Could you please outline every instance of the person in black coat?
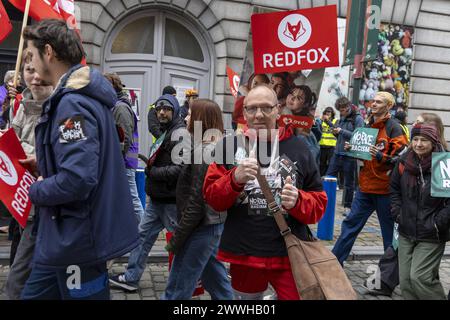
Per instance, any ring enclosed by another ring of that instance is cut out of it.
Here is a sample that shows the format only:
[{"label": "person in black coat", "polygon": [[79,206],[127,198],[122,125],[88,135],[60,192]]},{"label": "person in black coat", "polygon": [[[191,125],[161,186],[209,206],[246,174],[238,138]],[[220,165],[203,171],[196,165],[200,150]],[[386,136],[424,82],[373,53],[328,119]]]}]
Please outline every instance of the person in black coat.
[{"label": "person in black coat", "polygon": [[431,196],[431,185],[432,173],[431,169],[432,157],[432,152],[440,152],[444,150],[440,143],[438,131],[434,126],[424,124],[414,126],[411,133],[412,141],[411,146],[407,153],[400,159],[392,173],[390,185],[391,201],[391,211],[393,219],[399,224],[399,243],[398,250],[400,285],[403,297],[409,300],[445,300],[446,298],[443,287],[439,279],[439,271],[440,263],[444,253],[446,241],[450,241],[450,199]]},{"label": "person in black coat", "polygon": [[[200,99],[193,102],[186,118],[187,128],[190,134],[194,137],[194,122],[202,122],[202,141],[194,141],[194,146],[190,163],[183,166],[176,188],[178,216],[178,225],[166,248],[175,255],[163,299],[174,300],[183,300],[191,298],[198,282],[201,278],[203,286],[210,294],[212,299],[231,300],[233,296],[231,285],[224,265],[216,259],[219,243],[224,226],[226,213],[215,211],[205,203],[202,193],[202,187],[208,167],[207,159],[202,159],[201,163],[196,162],[195,151],[200,151],[202,155],[213,152],[216,143],[222,137],[223,123],[221,109],[215,102],[205,99]],[[206,132],[214,128],[218,136],[210,135]]]}]

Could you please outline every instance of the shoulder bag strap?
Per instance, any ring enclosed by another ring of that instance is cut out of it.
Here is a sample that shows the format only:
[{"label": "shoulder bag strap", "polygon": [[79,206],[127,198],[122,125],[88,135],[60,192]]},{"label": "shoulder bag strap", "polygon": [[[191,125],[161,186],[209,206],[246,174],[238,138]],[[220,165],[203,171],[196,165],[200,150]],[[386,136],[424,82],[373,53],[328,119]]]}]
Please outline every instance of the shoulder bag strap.
[{"label": "shoulder bag strap", "polygon": [[268,204],[269,213],[273,215],[280,230],[281,234],[283,237],[291,233],[291,230],[286,221],[283,215],[284,210],[279,206],[275,200],[267,181],[265,177],[261,174],[259,169],[256,177],[259,183],[261,189],[265,197]]}]

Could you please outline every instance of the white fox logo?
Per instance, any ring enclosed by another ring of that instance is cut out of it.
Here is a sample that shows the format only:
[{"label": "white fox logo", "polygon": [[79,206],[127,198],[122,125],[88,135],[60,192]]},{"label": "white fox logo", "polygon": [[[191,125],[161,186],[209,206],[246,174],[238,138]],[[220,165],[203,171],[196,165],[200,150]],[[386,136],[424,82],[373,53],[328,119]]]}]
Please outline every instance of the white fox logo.
[{"label": "white fox logo", "polygon": [[299,38],[306,33],[306,31],[301,21],[299,20],[297,24],[295,24],[295,25],[288,22],[287,21],[286,27],[283,33],[285,36],[295,41]]},{"label": "white fox logo", "polygon": [[12,186],[16,185],[18,180],[18,176],[13,164],[9,158],[4,152],[0,151],[0,180],[2,180],[7,184],[11,186]]},{"label": "white fox logo", "polygon": [[12,177],[12,175],[10,171],[10,169],[8,165],[1,156],[0,158],[0,174],[7,177]]}]

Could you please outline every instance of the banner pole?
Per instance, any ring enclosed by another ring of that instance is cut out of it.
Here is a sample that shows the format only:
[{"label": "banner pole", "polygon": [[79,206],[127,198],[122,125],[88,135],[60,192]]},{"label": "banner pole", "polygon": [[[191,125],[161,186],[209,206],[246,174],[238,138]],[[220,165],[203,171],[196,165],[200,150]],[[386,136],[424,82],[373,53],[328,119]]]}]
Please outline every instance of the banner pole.
[{"label": "banner pole", "polygon": [[23,20],[21,34],[19,44],[18,53],[16,61],[15,72],[14,76],[13,85],[16,89],[17,87],[18,74],[21,66],[24,40],[23,36],[23,32],[25,28],[27,25],[31,0],[27,0],[26,3]]}]

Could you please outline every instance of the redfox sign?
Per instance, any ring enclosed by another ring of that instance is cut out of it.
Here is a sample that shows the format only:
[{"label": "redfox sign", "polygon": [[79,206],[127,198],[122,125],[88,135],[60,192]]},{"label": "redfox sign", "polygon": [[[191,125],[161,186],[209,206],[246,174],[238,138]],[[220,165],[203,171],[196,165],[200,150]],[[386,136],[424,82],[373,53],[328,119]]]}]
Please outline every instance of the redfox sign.
[{"label": "redfox sign", "polygon": [[255,74],[289,71],[296,71],[306,69],[317,69],[327,67],[339,66],[339,57],[337,21],[337,10],[335,5],[307,9],[272,13],[254,14],[251,18],[251,24],[255,70]]},{"label": "redfox sign", "polygon": [[26,156],[13,129],[9,129],[0,139],[0,199],[9,211],[23,228],[26,226],[27,219],[31,208],[31,202],[28,193],[30,186],[35,182],[35,178],[23,167],[19,164],[18,159],[25,159]]}]

